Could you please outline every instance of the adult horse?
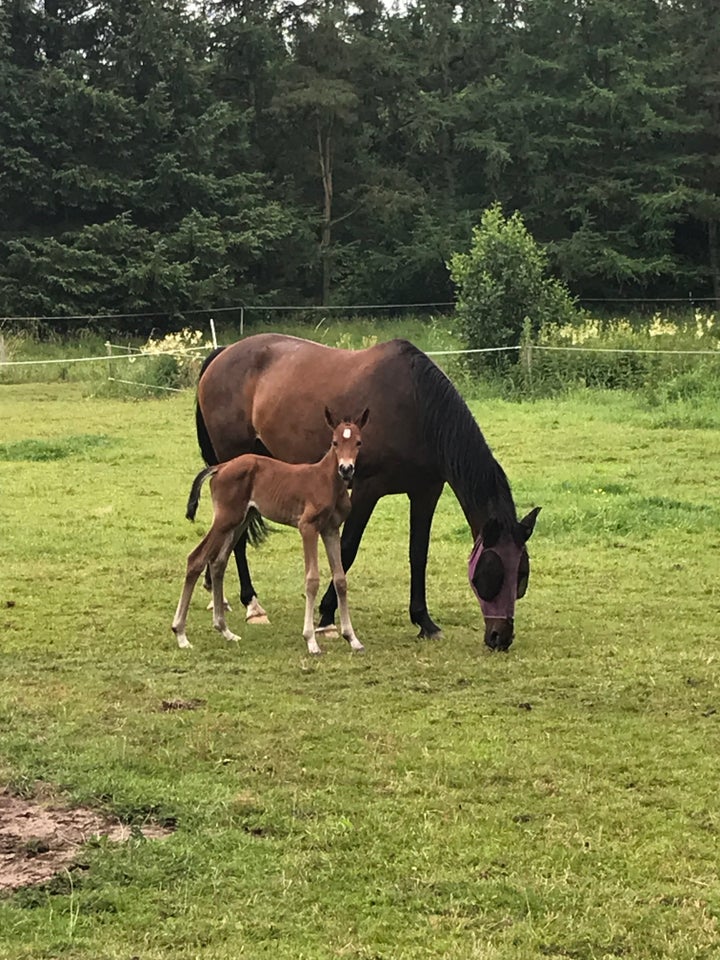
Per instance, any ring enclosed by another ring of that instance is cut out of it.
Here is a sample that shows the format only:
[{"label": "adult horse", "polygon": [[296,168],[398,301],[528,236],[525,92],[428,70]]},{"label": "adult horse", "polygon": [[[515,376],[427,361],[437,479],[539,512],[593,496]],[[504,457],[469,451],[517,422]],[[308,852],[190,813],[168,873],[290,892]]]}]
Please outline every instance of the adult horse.
[{"label": "adult horse", "polygon": [[[486,645],[506,651],[514,636],[514,598],[523,594],[529,572],[525,543],[532,532],[539,507],[519,521],[507,477],[490,450],[469,409],[447,377],[429,357],[408,341],[397,339],[357,351],[333,348],[295,337],[272,333],[255,335],[213,352],[202,366],[197,392],[196,427],[202,455],[209,465],[249,452],[264,453],[290,463],[317,462],[327,448],[327,427],[322,413],[326,405],[349,420],[369,406],[374,412],[363,433],[363,445],[353,480],[352,508],[342,533],[342,563],[346,572],[354,561],[363,533],[378,500],[388,494],[406,493],[410,502],[410,620],[420,628],[420,636],[437,637],[441,631],[428,612],[426,600],[426,568],[432,517],[445,482],[451,486],[467,519],[476,547],[486,552],[470,575],[479,600],[495,602],[484,611]],[[264,615],[252,583],[246,556],[247,537],[242,537],[235,549],[242,600],[250,620]],[[332,627],[338,602],[332,583],[321,600],[319,631]]]}]

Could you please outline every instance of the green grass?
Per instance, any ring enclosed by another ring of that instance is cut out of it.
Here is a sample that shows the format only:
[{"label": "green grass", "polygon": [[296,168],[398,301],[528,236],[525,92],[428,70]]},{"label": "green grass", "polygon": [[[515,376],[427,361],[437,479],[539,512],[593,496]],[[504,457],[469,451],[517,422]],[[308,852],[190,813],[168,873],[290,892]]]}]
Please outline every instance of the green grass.
[{"label": "green grass", "polygon": [[[443,958],[463,960],[714,958],[720,954],[717,768],[720,698],[717,665],[720,559],[718,485],[720,422],[713,402],[651,404],[621,392],[588,392],[523,404],[488,398],[470,404],[512,482],[519,509],[543,504],[533,541],[531,587],[518,608],[516,642],[508,656],[485,652],[479,610],[464,578],[470,538],[455,499],[445,493],[436,514],[428,577],[430,611],[445,629],[442,642],[417,641],[407,617],[407,500],[381,501],[349,580],[353,623],[368,653],[351,657],[342,641],[326,641],[326,657],[309,660],[302,637],[302,552],[296,531],[281,529],[250,560],[271,627],[245,627],[237,608],[228,618],[243,639],[232,647],[213,633],[202,590],[190,609],[191,652],[177,650],[170,628],[187,554],[207,527],[210,502],[204,497],[196,526],[182,519],[189,484],[200,463],[194,440],[192,393],[140,402],[85,398],[84,384],[4,385],[0,470],[0,777],[28,796],[42,780],[61,798],[102,808],[136,824],[151,819],[178,825],[167,841],[94,842],[82,852],[84,869],[0,899],[0,955],[3,959],[156,960]],[[204,700],[194,711],[162,711],[162,700]],[[36,450],[63,451],[62,459],[29,456]]]}]

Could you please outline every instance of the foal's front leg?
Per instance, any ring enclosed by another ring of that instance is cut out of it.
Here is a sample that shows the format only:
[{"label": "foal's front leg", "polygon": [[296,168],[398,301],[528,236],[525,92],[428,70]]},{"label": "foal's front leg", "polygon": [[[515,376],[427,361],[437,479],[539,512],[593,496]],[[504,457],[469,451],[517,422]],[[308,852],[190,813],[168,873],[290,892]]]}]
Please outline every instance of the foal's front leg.
[{"label": "foal's front leg", "polygon": [[305,590],[306,596],[305,617],[303,635],[306,641],[309,653],[313,655],[320,655],[322,651],[316,640],[314,624],[314,607],[319,587],[318,551],[317,547],[318,539],[318,533],[312,526],[299,526],[303,541],[305,564]]},{"label": "foal's front leg", "polygon": [[338,601],[342,637],[346,639],[354,651],[362,652],[365,648],[355,634],[351,623],[347,598],[347,584],[346,575],[342,565],[340,536],[338,528],[325,532],[322,536],[331,570],[332,578]]}]

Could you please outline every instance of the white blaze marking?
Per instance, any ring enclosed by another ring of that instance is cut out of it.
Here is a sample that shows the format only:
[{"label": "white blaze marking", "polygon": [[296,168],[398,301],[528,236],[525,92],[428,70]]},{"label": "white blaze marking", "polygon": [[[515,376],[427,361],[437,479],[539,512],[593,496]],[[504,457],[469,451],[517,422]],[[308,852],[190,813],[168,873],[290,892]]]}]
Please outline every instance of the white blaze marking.
[{"label": "white blaze marking", "polygon": [[350,428],[346,428],[343,432],[343,437],[344,439],[348,439],[352,436],[352,432]]}]

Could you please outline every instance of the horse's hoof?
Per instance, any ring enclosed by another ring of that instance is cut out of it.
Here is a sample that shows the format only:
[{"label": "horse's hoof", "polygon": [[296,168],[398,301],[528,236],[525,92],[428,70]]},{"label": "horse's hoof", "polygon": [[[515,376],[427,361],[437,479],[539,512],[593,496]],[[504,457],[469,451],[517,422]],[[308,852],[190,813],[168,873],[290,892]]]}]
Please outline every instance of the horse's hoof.
[{"label": "horse's hoof", "polygon": [[259,614],[257,615],[248,615],[246,618],[246,623],[251,625],[266,624],[270,623],[269,619],[266,614]]},{"label": "horse's hoof", "polygon": [[429,640],[438,641],[444,639],[442,631],[439,629],[433,632],[429,632],[422,628],[421,628],[418,634],[418,639],[425,639]]},{"label": "horse's hoof", "polygon": [[336,639],[339,635],[337,627],[333,624],[328,624],[328,625],[316,627],[316,633],[330,639]]}]

